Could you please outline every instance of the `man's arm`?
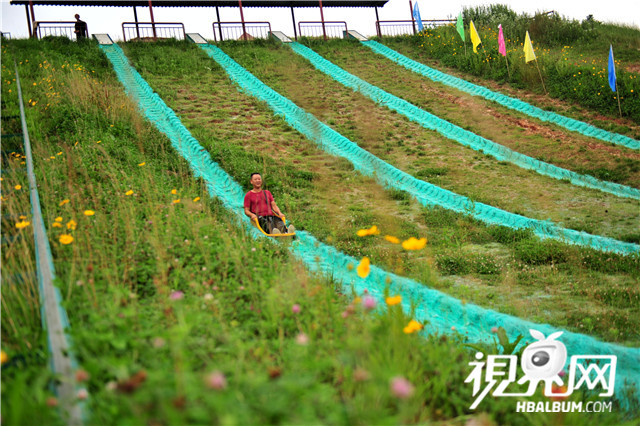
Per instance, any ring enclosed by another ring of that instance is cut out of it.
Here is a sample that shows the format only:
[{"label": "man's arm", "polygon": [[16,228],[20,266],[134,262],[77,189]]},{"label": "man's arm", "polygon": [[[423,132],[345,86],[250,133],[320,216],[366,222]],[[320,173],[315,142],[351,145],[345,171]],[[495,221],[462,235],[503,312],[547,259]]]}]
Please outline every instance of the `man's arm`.
[{"label": "man's arm", "polygon": [[245,215],[247,215],[251,220],[257,219],[257,215],[256,215],[250,211],[248,207],[244,207],[244,211]]},{"label": "man's arm", "polygon": [[273,212],[277,214],[278,216],[282,218],[283,215],[277,205],[275,201],[276,200],[272,200],[271,204],[271,208]]}]

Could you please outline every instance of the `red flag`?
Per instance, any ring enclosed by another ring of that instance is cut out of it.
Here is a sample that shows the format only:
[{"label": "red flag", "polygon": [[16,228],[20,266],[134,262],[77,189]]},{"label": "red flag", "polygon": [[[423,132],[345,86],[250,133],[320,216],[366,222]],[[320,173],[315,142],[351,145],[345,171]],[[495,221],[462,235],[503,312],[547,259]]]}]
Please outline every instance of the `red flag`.
[{"label": "red flag", "polygon": [[498,42],[499,44],[499,53],[506,57],[506,48],[504,39],[503,32],[501,24],[500,23],[499,28]]}]

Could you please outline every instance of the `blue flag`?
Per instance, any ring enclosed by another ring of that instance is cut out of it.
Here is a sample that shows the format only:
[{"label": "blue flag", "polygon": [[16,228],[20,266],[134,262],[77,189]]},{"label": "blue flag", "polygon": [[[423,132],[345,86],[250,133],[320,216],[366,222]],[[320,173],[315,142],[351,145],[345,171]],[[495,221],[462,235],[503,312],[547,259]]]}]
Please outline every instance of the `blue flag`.
[{"label": "blue flag", "polygon": [[424,27],[422,22],[419,10],[417,0],[416,2],[413,9],[413,16],[416,22],[417,22],[418,30],[421,31],[422,31]]},{"label": "blue flag", "polygon": [[614,59],[613,54],[612,47],[610,44],[610,51],[608,65],[608,81],[612,91],[616,93],[616,77]]}]

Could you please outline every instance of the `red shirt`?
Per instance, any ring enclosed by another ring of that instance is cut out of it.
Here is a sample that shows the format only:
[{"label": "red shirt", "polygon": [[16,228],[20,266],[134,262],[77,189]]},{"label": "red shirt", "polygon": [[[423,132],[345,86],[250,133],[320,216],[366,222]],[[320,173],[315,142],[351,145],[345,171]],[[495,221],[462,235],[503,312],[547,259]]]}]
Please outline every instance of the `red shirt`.
[{"label": "red shirt", "polygon": [[[244,201],[244,207],[249,209],[253,213],[259,216],[268,216],[273,215],[271,204],[274,200],[272,194],[267,190],[263,190],[257,194],[250,190],[245,196]],[[265,198],[265,193],[268,200],[268,204]]]}]

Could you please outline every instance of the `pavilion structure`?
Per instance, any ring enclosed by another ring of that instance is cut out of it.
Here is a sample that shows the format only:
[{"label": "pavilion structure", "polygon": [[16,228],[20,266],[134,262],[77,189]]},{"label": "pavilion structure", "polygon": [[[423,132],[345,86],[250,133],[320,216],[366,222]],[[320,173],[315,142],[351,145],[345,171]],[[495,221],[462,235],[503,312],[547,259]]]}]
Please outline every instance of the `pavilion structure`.
[{"label": "pavilion structure", "polygon": [[[141,24],[138,20],[136,7],[148,7],[149,9],[154,40],[157,35],[157,24],[154,18],[153,7],[200,7],[215,8],[218,24],[222,24],[220,20],[219,7],[239,7],[242,32],[241,38],[247,39],[248,37],[243,11],[244,7],[290,7],[293,24],[294,34],[297,39],[295,14],[293,9],[303,7],[318,7],[320,11],[320,22],[323,34],[326,40],[326,27],[327,23],[324,19],[323,7],[354,7],[375,8],[376,20],[379,21],[378,8],[384,6],[389,0],[10,0],[10,5],[24,5],[26,14],[29,33],[32,37],[36,37],[36,28],[38,24],[35,14],[35,6],[84,6],[107,7],[132,7],[136,29]],[[222,39],[222,25],[218,25],[218,30]],[[214,24],[214,35],[216,29]]]}]

